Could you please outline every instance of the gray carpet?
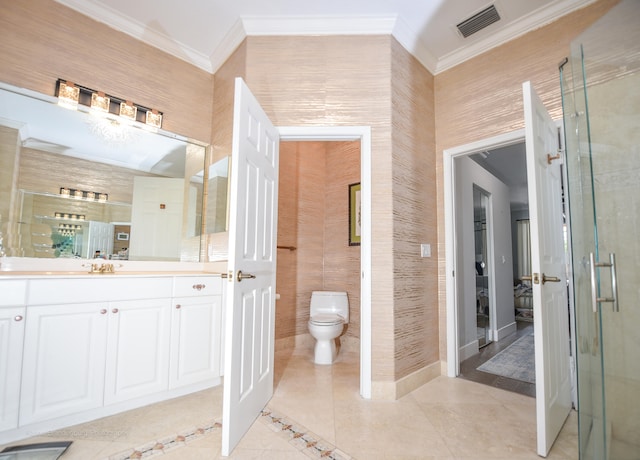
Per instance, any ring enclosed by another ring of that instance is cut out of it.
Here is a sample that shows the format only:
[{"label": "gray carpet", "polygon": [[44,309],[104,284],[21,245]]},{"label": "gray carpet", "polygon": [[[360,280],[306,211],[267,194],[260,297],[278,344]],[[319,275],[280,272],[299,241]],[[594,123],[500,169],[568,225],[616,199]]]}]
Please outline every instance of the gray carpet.
[{"label": "gray carpet", "polygon": [[522,337],[477,368],[477,370],[518,380],[530,383],[535,383],[535,362],[534,339],[533,333]]}]

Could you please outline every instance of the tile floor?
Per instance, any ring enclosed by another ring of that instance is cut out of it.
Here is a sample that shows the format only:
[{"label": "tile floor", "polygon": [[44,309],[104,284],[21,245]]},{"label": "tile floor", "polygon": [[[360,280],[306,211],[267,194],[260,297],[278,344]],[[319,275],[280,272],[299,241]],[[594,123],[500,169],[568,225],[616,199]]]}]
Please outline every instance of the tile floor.
[{"label": "tile floor", "polygon": [[[458,378],[439,377],[397,401],[365,401],[358,396],[358,354],[343,352],[333,366],[313,365],[310,350],[299,354],[285,351],[276,354],[275,393],[266,410],[256,421],[229,458],[290,460],[316,458],[369,460],[538,459],[535,450],[535,400],[530,397]],[[216,388],[76,426],[40,437],[13,443],[18,444],[59,440],[75,440],[61,460],[149,458],[160,460],[220,459],[220,430],[222,386]],[[577,416],[572,412],[548,458],[552,460],[577,460]]]}]

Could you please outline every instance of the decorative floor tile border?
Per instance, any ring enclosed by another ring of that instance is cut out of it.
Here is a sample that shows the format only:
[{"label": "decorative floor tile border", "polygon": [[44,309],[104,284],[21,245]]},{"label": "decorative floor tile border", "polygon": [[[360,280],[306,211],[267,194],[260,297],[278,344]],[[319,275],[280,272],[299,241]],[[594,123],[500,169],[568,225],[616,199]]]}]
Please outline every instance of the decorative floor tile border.
[{"label": "decorative floor tile border", "polygon": [[107,460],[131,460],[144,459],[163,454],[184,446],[193,441],[221,429],[222,425],[219,421],[209,421],[195,427],[182,431],[175,435],[170,435],[134,448],[109,456]]},{"label": "decorative floor tile border", "polygon": [[[264,423],[275,433],[284,438],[298,450],[313,459],[336,460],[357,460],[343,452],[303,426],[293,422],[267,407],[261,411],[260,421]],[[106,460],[135,460],[158,456],[185,446],[190,442],[217,431],[221,429],[222,425],[219,421],[209,421],[174,435],[166,436],[110,456]]]},{"label": "decorative floor tile border", "polygon": [[307,456],[314,459],[341,460],[355,460],[355,459],[324,440],[320,436],[316,435],[301,425],[295,423],[267,407],[261,413],[261,421],[274,431],[284,438],[288,439],[290,443]]}]

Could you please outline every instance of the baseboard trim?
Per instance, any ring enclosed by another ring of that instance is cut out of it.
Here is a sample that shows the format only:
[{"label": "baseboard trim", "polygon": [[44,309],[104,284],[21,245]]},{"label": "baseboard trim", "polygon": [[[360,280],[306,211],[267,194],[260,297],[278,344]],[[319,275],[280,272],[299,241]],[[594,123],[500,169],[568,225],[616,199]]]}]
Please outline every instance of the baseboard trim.
[{"label": "baseboard trim", "polygon": [[394,382],[372,382],[372,399],[377,400],[396,400],[408,394],[442,374],[440,361],[437,361]]},{"label": "baseboard trim", "polygon": [[462,362],[471,357],[475,355],[479,352],[479,342],[477,339],[459,348],[459,362]]},{"label": "baseboard trim", "polygon": [[497,330],[496,333],[495,341],[498,341],[516,332],[517,330],[517,324],[515,321]]}]

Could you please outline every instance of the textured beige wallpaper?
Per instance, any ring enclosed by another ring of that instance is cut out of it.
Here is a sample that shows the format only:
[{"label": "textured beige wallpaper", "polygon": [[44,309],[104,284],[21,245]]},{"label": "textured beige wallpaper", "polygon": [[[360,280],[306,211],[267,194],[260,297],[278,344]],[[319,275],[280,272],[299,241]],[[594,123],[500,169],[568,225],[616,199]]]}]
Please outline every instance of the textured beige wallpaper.
[{"label": "textured beige wallpaper", "polygon": [[[394,360],[396,381],[438,361],[437,260],[436,191],[435,168],[435,125],[433,76],[428,72],[394,40],[392,44],[392,131],[393,199],[394,315]],[[430,258],[421,258],[420,243],[431,244],[432,254]]]}]

